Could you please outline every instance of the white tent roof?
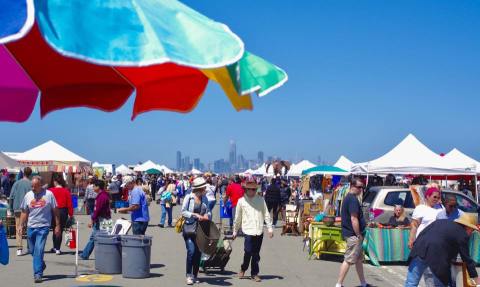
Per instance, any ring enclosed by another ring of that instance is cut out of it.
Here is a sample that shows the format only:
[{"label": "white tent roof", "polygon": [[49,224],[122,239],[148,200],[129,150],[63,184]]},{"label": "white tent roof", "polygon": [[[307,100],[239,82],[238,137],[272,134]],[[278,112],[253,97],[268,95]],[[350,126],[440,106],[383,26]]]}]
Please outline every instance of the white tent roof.
[{"label": "white tent roof", "polygon": [[340,157],[334,165],[336,167],[340,168],[344,170],[349,171],[351,170],[354,163],[348,159],[348,158],[343,155],[340,156]]},{"label": "white tent roof", "polygon": [[298,163],[293,165],[292,165],[288,173],[286,174],[289,176],[300,176],[302,175],[302,171],[316,166],[316,165],[307,160],[303,160]]},{"label": "white tent roof", "polygon": [[406,138],[390,151],[383,156],[372,161],[355,164],[353,164],[351,172],[354,173],[386,174],[390,173],[397,174],[415,174],[438,175],[447,175],[472,174],[467,172],[452,169],[447,162],[443,160],[441,156],[432,151],[422,143],[413,135],[409,134]]},{"label": "white tent roof", "polygon": [[188,173],[194,175],[199,175],[204,174],[199,170],[194,168]]},{"label": "white tent roof", "polygon": [[470,157],[458,150],[458,149],[455,148],[452,150],[443,157],[443,160],[446,161],[448,165],[452,168],[462,170],[474,170],[478,173],[480,173],[480,162]]},{"label": "white tent roof", "polygon": [[146,161],[146,162],[136,166],[133,171],[144,172],[150,169],[158,169],[158,165],[153,162],[150,160]]},{"label": "white tent roof", "polygon": [[51,140],[47,142],[29,150],[19,155],[17,160],[24,161],[52,161],[66,163],[90,163],[90,161],[74,153],[53,141]]},{"label": "white tent roof", "polygon": [[174,171],[170,169],[165,165],[159,165],[158,167],[158,171],[159,169],[162,173],[166,174],[170,174],[175,172]]},{"label": "white tent roof", "polygon": [[116,167],[115,172],[118,174],[126,175],[129,174],[133,174],[133,170],[132,170],[125,165],[121,164],[123,165],[119,165],[121,166]]},{"label": "white tent roof", "polygon": [[22,166],[20,163],[3,153],[1,151],[0,154],[0,169],[13,168]]}]

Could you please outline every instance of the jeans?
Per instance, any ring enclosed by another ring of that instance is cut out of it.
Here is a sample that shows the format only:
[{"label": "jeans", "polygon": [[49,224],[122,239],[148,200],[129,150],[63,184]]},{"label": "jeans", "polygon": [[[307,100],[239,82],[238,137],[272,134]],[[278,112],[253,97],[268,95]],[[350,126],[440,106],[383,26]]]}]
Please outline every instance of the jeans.
[{"label": "jeans", "polygon": [[92,232],[90,236],[89,240],[87,244],[84,248],[82,252],[81,258],[85,260],[87,260],[93,251],[94,249],[94,239],[96,235],[96,234],[99,230],[99,226],[98,224],[94,224],[92,227]]},{"label": "jeans", "polygon": [[201,257],[201,253],[195,241],[195,237],[184,236],[185,244],[187,250],[186,267],[186,276],[189,277],[197,277],[199,270],[200,263]]},{"label": "jeans", "polygon": [[230,227],[233,228],[234,220],[235,220],[236,210],[236,206],[234,207],[232,207],[232,215],[230,219]]},{"label": "jeans", "polygon": [[[417,257],[415,257],[410,263],[409,267],[408,268],[407,278],[405,283],[405,287],[417,287],[421,279],[421,278],[425,271],[428,267],[425,262],[421,258]],[[432,272],[432,282],[434,287],[445,287],[445,286]]]},{"label": "jeans", "polygon": [[46,226],[47,227],[29,228],[27,229],[27,233],[29,244],[29,251],[33,257],[33,272],[35,277],[40,276],[38,277],[43,277],[43,271],[46,266],[44,260],[44,250],[50,227]]},{"label": "jeans", "polygon": [[87,199],[86,202],[87,211],[87,215],[91,215],[93,213],[95,205],[95,199]]},{"label": "jeans", "polygon": [[165,220],[168,213],[168,225],[171,226],[172,226],[172,212],[173,208],[172,206],[168,207],[166,207],[166,204],[161,204],[162,213],[161,216],[160,225],[165,225]]},{"label": "jeans", "polygon": [[[60,217],[61,234],[57,237],[54,232],[52,235],[53,245],[53,249],[60,250],[62,241],[63,233],[63,231],[66,225],[66,223],[68,219],[68,208],[61,208],[59,209]],[[56,222],[54,218],[52,221],[52,230],[55,230]]]},{"label": "jeans", "polygon": [[148,227],[148,222],[144,222],[136,221],[132,223],[132,231],[133,235],[145,235],[147,227]]},{"label": "jeans", "polygon": [[260,252],[263,240],[263,233],[262,235],[256,236],[249,235],[245,235],[244,248],[244,257],[243,264],[241,265],[241,269],[244,273],[248,268],[251,261],[251,277],[255,276],[259,274],[259,270]]},{"label": "jeans", "polygon": [[213,208],[214,208],[216,204],[216,200],[212,200],[214,201],[208,201],[208,205],[209,209],[213,215]]},{"label": "jeans", "polygon": [[266,202],[267,208],[269,213],[272,212],[273,212],[272,217],[273,223],[272,221],[273,226],[276,226],[278,220],[278,216],[280,203],[278,202]]}]

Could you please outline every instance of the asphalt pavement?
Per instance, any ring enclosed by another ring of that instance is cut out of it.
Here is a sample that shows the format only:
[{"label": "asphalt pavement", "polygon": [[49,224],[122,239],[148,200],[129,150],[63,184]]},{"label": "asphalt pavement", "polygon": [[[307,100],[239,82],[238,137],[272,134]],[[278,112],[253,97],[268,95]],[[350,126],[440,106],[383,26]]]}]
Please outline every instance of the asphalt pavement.
[{"label": "asphalt pavement", "polygon": [[[157,225],[160,219],[160,206],[152,203],[150,210],[151,219],[147,234],[153,236],[151,260],[151,277],[146,279],[124,279],[122,275],[104,276],[96,275],[94,268],[94,254],[89,261],[79,260],[79,276],[75,277],[75,260],[74,251],[68,249],[62,242],[63,255],[58,255],[48,252],[52,247],[51,232],[47,241],[45,259],[47,266],[44,275],[44,282],[36,285],[45,286],[132,286],[140,287],[147,286],[185,286],[185,261],[186,251],[183,238],[171,228],[160,229]],[[240,279],[236,277],[243,257],[243,238],[237,238],[233,243],[233,253],[224,273],[199,274],[200,282],[197,286],[273,286],[277,287],[286,286],[290,287],[307,286],[335,286],[342,257],[330,257],[325,260],[309,260],[307,251],[303,249],[303,242],[301,237],[289,236],[280,236],[281,228],[276,228],[274,239],[264,238],[261,255],[260,270],[262,282],[256,283],[249,279]],[[0,278],[1,286],[33,286],[32,259],[31,255],[16,256],[15,240],[10,238],[10,264],[5,266],[0,265]],[[376,267],[365,264],[365,271],[368,282],[374,286],[389,287],[403,287],[406,271],[406,266],[398,266]],[[80,224],[79,241],[80,249],[84,247],[91,231],[87,227],[88,217],[84,215],[75,217]],[[359,282],[353,267],[346,278],[345,287],[358,286]],[[214,210],[214,221],[219,223],[218,204]],[[174,217],[178,217],[180,207],[174,207]],[[114,218],[128,217],[128,215],[114,214]]]}]

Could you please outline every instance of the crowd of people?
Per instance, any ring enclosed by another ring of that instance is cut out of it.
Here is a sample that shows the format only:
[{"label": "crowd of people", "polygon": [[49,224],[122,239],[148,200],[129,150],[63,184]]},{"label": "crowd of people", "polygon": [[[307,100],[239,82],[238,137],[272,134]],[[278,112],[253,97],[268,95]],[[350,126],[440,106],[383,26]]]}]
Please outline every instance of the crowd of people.
[{"label": "crowd of people", "polygon": [[[90,215],[88,226],[92,230],[89,240],[80,254],[81,259],[87,260],[93,252],[95,243],[94,238],[99,231],[112,231],[112,213],[131,214],[132,234],[145,235],[151,219],[149,209],[152,203],[160,205],[161,215],[158,221],[158,228],[174,227],[173,208],[178,205],[184,220],[182,230],[186,251],[186,284],[197,284],[201,258],[201,252],[195,240],[198,223],[212,220],[212,212],[218,206],[231,209],[230,225],[234,239],[241,235],[244,239],[244,257],[237,276],[243,277],[250,267],[250,277],[257,282],[261,281],[259,262],[265,226],[269,237],[273,237],[273,229],[278,223],[280,214],[285,221],[285,206],[290,203],[297,204],[308,196],[302,189],[300,180],[276,176],[272,178],[211,175],[196,176],[176,175],[151,175],[140,173],[129,175],[106,175],[99,177],[92,175],[74,175],[72,187],[68,185],[62,173],[52,173],[50,182],[46,185],[40,176],[32,176],[32,170],[27,167],[21,173],[17,181],[10,176],[5,177],[9,184],[2,184],[0,203],[8,206],[15,218],[17,255],[22,256],[28,253],[32,255],[34,282],[41,282],[46,265],[43,259],[46,240],[51,229],[53,245],[52,253],[61,254],[62,232],[74,222],[74,204],[72,198],[78,198],[86,214]],[[388,223],[391,227],[410,228],[410,235],[408,245],[411,250],[405,287],[417,286],[423,276],[427,286],[452,286],[453,279],[450,275],[450,264],[459,255],[466,264],[469,275],[480,284],[475,268],[475,263],[470,257],[468,250],[469,235],[477,229],[476,220],[458,208],[457,199],[454,195],[447,194],[442,202],[441,190],[438,185],[430,184],[425,193],[425,202],[416,206],[411,216],[407,215],[402,204],[397,204]],[[342,234],[347,246],[336,286],[341,287],[350,267],[354,265],[362,287],[372,286],[366,282],[363,267],[364,256],[362,247],[367,224],[361,205],[361,196],[365,190],[365,179],[351,176],[348,192],[341,201],[341,220]],[[26,230],[28,250],[24,250],[23,235]]]}]

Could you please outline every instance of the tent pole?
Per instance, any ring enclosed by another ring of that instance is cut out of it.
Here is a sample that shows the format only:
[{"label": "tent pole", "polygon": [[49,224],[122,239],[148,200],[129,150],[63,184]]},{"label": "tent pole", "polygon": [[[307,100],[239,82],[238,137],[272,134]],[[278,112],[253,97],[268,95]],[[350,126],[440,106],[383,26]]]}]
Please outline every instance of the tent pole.
[{"label": "tent pole", "polygon": [[476,201],[478,204],[479,200],[478,187],[478,181],[477,174],[474,175],[475,189],[475,193]]}]

